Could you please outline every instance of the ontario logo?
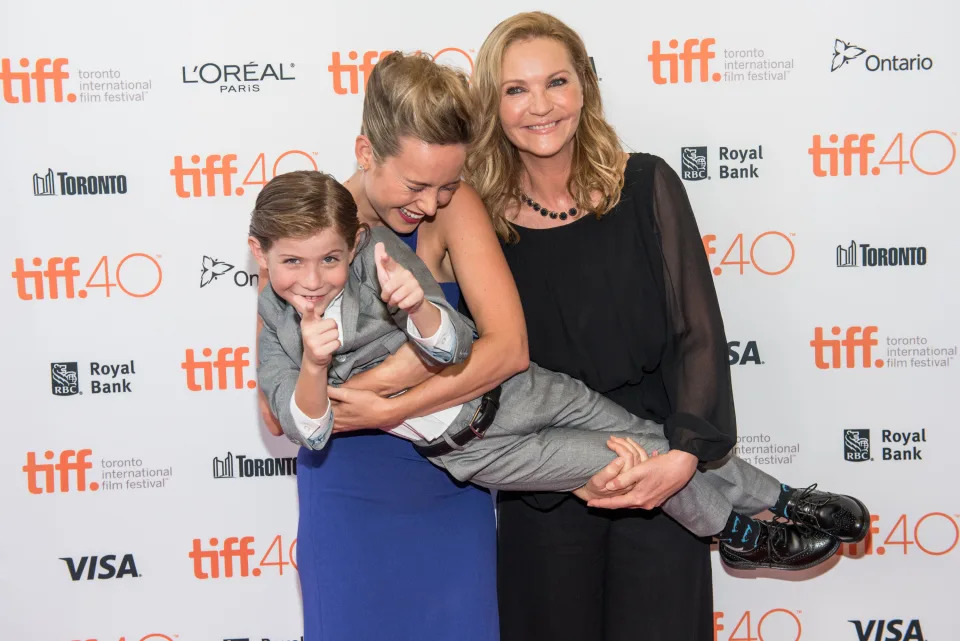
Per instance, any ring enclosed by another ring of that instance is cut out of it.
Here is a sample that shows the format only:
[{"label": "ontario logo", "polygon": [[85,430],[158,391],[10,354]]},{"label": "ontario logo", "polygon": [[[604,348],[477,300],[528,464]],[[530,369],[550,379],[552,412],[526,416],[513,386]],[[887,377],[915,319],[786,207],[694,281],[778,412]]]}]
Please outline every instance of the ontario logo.
[{"label": "ontario logo", "polygon": [[868,51],[862,47],[836,38],[834,45],[831,68],[831,72],[835,72],[855,61],[863,60],[865,70],[869,72],[928,71],[935,65],[932,58],[918,54],[914,56],[899,56],[895,55],[884,57],[873,54],[863,57]]},{"label": "ontario logo", "polygon": [[240,269],[235,269],[234,265],[206,255],[202,257],[201,267],[200,288],[208,286],[219,278],[232,272],[232,276],[226,280],[232,280],[236,287],[250,287],[257,288],[259,280],[259,274],[255,273],[250,273]]}]

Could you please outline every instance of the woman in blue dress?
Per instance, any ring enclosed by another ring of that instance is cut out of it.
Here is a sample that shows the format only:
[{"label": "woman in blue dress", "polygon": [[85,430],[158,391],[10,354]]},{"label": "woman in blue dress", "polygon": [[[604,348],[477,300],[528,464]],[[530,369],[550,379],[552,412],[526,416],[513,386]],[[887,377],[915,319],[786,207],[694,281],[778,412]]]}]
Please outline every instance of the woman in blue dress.
[{"label": "woman in blue dress", "polygon": [[[487,491],[458,483],[415,452],[410,442],[383,433],[380,429],[479,396],[528,366],[526,334],[519,297],[487,213],[475,192],[459,180],[470,136],[467,82],[463,75],[423,57],[393,53],[378,63],[369,78],[365,94],[362,133],[355,144],[359,170],[344,183],[356,200],[361,221],[371,225],[386,225],[406,239],[451,297],[461,293],[473,312],[479,335],[467,362],[447,368],[398,397],[389,397],[412,384],[409,347],[329,393],[334,406],[336,436],[323,451],[300,450],[298,458],[299,506],[298,557],[306,641],[495,641],[498,637],[496,590],[496,536],[493,504]],[[363,406],[363,423],[349,409]]]}]

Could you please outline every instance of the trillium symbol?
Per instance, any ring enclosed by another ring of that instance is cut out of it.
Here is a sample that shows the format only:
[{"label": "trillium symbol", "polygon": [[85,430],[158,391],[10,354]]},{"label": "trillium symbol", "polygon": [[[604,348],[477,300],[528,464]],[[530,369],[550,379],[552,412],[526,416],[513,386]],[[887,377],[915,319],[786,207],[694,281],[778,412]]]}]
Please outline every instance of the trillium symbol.
[{"label": "trillium symbol", "polygon": [[207,256],[203,256],[200,288],[204,287],[220,276],[232,270],[234,266]]},{"label": "trillium symbol", "polygon": [[835,71],[852,60],[865,53],[865,49],[845,42],[836,38],[834,49],[831,72]]}]

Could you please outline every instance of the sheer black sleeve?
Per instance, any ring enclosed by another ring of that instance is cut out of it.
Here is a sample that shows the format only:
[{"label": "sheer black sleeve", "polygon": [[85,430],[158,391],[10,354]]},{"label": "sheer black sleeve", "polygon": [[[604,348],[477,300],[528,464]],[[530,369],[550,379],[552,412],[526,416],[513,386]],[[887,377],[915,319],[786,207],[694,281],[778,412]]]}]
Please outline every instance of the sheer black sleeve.
[{"label": "sheer black sleeve", "polygon": [[668,324],[668,341],[661,365],[665,387],[673,413],[664,421],[665,434],[672,448],[692,453],[702,461],[717,460],[726,455],[736,442],[736,424],[726,337],[712,275],[703,246],[700,233],[684,188],[677,174],[664,161],[656,164],[654,179],[654,216],[663,257]]}]

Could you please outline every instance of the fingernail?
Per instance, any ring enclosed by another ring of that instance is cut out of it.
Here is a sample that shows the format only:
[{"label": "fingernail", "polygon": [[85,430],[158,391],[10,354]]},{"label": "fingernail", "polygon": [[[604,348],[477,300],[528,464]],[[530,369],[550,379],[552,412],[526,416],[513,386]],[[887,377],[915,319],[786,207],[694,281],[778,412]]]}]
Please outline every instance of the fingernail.
[{"label": "fingernail", "polygon": [[605,486],[605,489],[609,490],[613,490],[617,489],[615,483],[611,481],[612,482],[608,482]]}]

